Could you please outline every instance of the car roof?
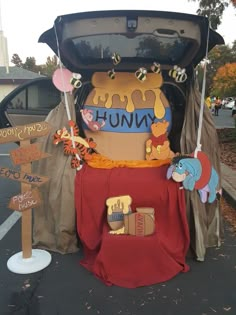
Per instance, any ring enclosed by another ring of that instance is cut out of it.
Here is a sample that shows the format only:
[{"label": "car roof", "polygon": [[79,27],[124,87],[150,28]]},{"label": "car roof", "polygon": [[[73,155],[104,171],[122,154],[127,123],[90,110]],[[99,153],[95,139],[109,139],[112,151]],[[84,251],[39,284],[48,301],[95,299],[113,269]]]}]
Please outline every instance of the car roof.
[{"label": "car roof", "polygon": [[111,11],[98,11],[77,13],[59,16],[55,19],[53,27],[42,34],[39,38],[39,42],[47,44],[61,60],[64,66],[73,72],[94,71],[105,71],[110,69],[112,65],[111,60],[112,55],[116,53],[120,56],[122,61],[116,68],[120,71],[134,70],[141,65],[145,66],[149,66],[154,62],[158,62],[168,69],[177,64],[182,67],[195,66],[205,57],[207,46],[209,52],[215,45],[224,44],[224,40],[221,35],[211,29],[209,31],[209,40],[207,44],[209,22],[206,17],[191,14],[161,11],[133,10],[115,10]]}]

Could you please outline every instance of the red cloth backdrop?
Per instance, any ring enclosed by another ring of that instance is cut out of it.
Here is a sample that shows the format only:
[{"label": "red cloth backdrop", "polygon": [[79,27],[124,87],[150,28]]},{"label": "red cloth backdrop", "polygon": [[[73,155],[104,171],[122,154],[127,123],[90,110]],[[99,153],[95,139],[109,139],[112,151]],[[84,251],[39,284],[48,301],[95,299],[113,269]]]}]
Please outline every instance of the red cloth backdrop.
[{"label": "red cloth backdrop", "polygon": [[[159,283],[170,279],[180,272],[185,272],[190,269],[186,264],[185,259],[189,245],[189,233],[186,212],[184,192],[176,182],[166,179],[167,166],[151,168],[127,168],[97,169],[84,165],[82,169],[77,172],[75,182],[75,203],[77,215],[77,230],[84,249],[84,257],[80,263],[107,285],[114,284],[123,287],[131,288]],[[126,235],[112,235],[108,233],[106,198],[129,194],[132,199],[132,210],[135,211],[136,207],[153,207],[155,211],[156,231],[152,236],[138,237]]]}]

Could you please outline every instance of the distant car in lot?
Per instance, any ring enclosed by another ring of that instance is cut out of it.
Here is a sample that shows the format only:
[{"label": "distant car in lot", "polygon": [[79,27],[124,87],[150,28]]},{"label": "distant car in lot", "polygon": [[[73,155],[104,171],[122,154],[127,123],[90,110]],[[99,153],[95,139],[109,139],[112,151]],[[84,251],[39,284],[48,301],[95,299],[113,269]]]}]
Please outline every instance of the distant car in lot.
[{"label": "distant car in lot", "polygon": [[232,101],[235,100],[236,97],[227,97],[226,100],[227,104],[228,103]]},{"label": "distant car in lot", "polygon": [[232,109],[235,103],[235,100],[233,100],[224,105],[224,108],[228,109]]},{"label": "distant car in lot", "polygon": [[229,108],[225,106],[232,101],[236,100],[235,99],[235,97],[227,97],[223,99],[222,102],[222,107],[225,108]]}]

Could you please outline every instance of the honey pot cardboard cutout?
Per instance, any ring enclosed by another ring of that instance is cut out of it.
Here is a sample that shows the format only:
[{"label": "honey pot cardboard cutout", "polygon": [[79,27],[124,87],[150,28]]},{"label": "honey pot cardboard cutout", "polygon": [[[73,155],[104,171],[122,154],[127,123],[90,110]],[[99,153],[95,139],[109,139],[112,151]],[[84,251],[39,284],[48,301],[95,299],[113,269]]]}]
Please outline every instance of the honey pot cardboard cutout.
[{"label": "honey pot cardboard cutout", "polygon": [[[145,147],[145,143],[150,136],[152,123],[165,120],[169,123],[168,130],[171,128],[171,112],[168,101],[163,93],[160,89],[163,83],[163,79],[161,73],[147,73],[144,81],[139,81],[134,73],[124,72],[118,72],[112,80],[107,73],[100,72],[93,74],[92,81],[93,89],[88,96],[82,109],[84,113],[89,113],[89,123],[84,123],[85,136],[93,138],[97,145],[97,151],[102,154],[114,160],[145,160],[146,156]],[[93,128],[88,128],[90,124]]]},{"label": "honey pot cardboard cutout", "polygon": [[117,235],[122,234],[126,234],[138,236],[147,236],[153,234],[155,230],[155,214],[154,208],[150,207],[140,207],[136,208],[136,212],[132,212],[131,206],[132,198],[128,195],[121,196],[111,197],[106,200],[107,210],[107,220],[109,225],[111,229],[108,233]]}]

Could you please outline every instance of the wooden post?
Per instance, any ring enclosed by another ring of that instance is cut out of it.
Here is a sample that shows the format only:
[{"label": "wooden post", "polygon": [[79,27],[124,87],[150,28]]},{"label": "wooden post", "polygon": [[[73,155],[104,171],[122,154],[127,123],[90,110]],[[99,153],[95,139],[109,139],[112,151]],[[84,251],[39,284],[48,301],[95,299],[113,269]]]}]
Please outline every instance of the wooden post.
[{"label": "wooden post", "polygon": [[35,174],[31,174],[31,162],[37,160],[48,157],[51,155],[41,151],[36,144],[31,144],[30,139],[41,137],[47,135],[51,127],[47,122],[37,122],[32,124],[21,126],[17,126],[12,128],[0,129],[0,143],[16,142],[20,142],[20,147],[10,152],[11,159],[14,165],[20,165],[22,171],[8,169],[4,167],[0,167],[0,176],[21,182],[21,193],[11,198],[8,206],[10,209],[22,212],[21,231],[22,251],[11,256],[7,263],[8,269],[13,272],[22,274],[26,274],[39,271],[48,266],[51,261],[51,255],[46,251],[38,249],[32,249],[32,209],[40,205],[41,203],[40,193],[37,188],[31,189],[31,185],[39,186],[48,181],[48,178]]},{"label": "wooden post", "polygon": [[[22,236],[22,246],[23,258],[30,258],[32,255],[32,209],[28,209],[24,211],[22,211],[22,226],[21,230]],[[28,164],[22,164],[21,166],[21,170],[22,172],[31,173],[31,163],[26,163]],[[21,183],[21,191],[22,193],[26,192],[31,189],[31,185],[26,183]],[[24,147],[30,145],[30,140],[24,140],[20,142],[20,147]]]}]

